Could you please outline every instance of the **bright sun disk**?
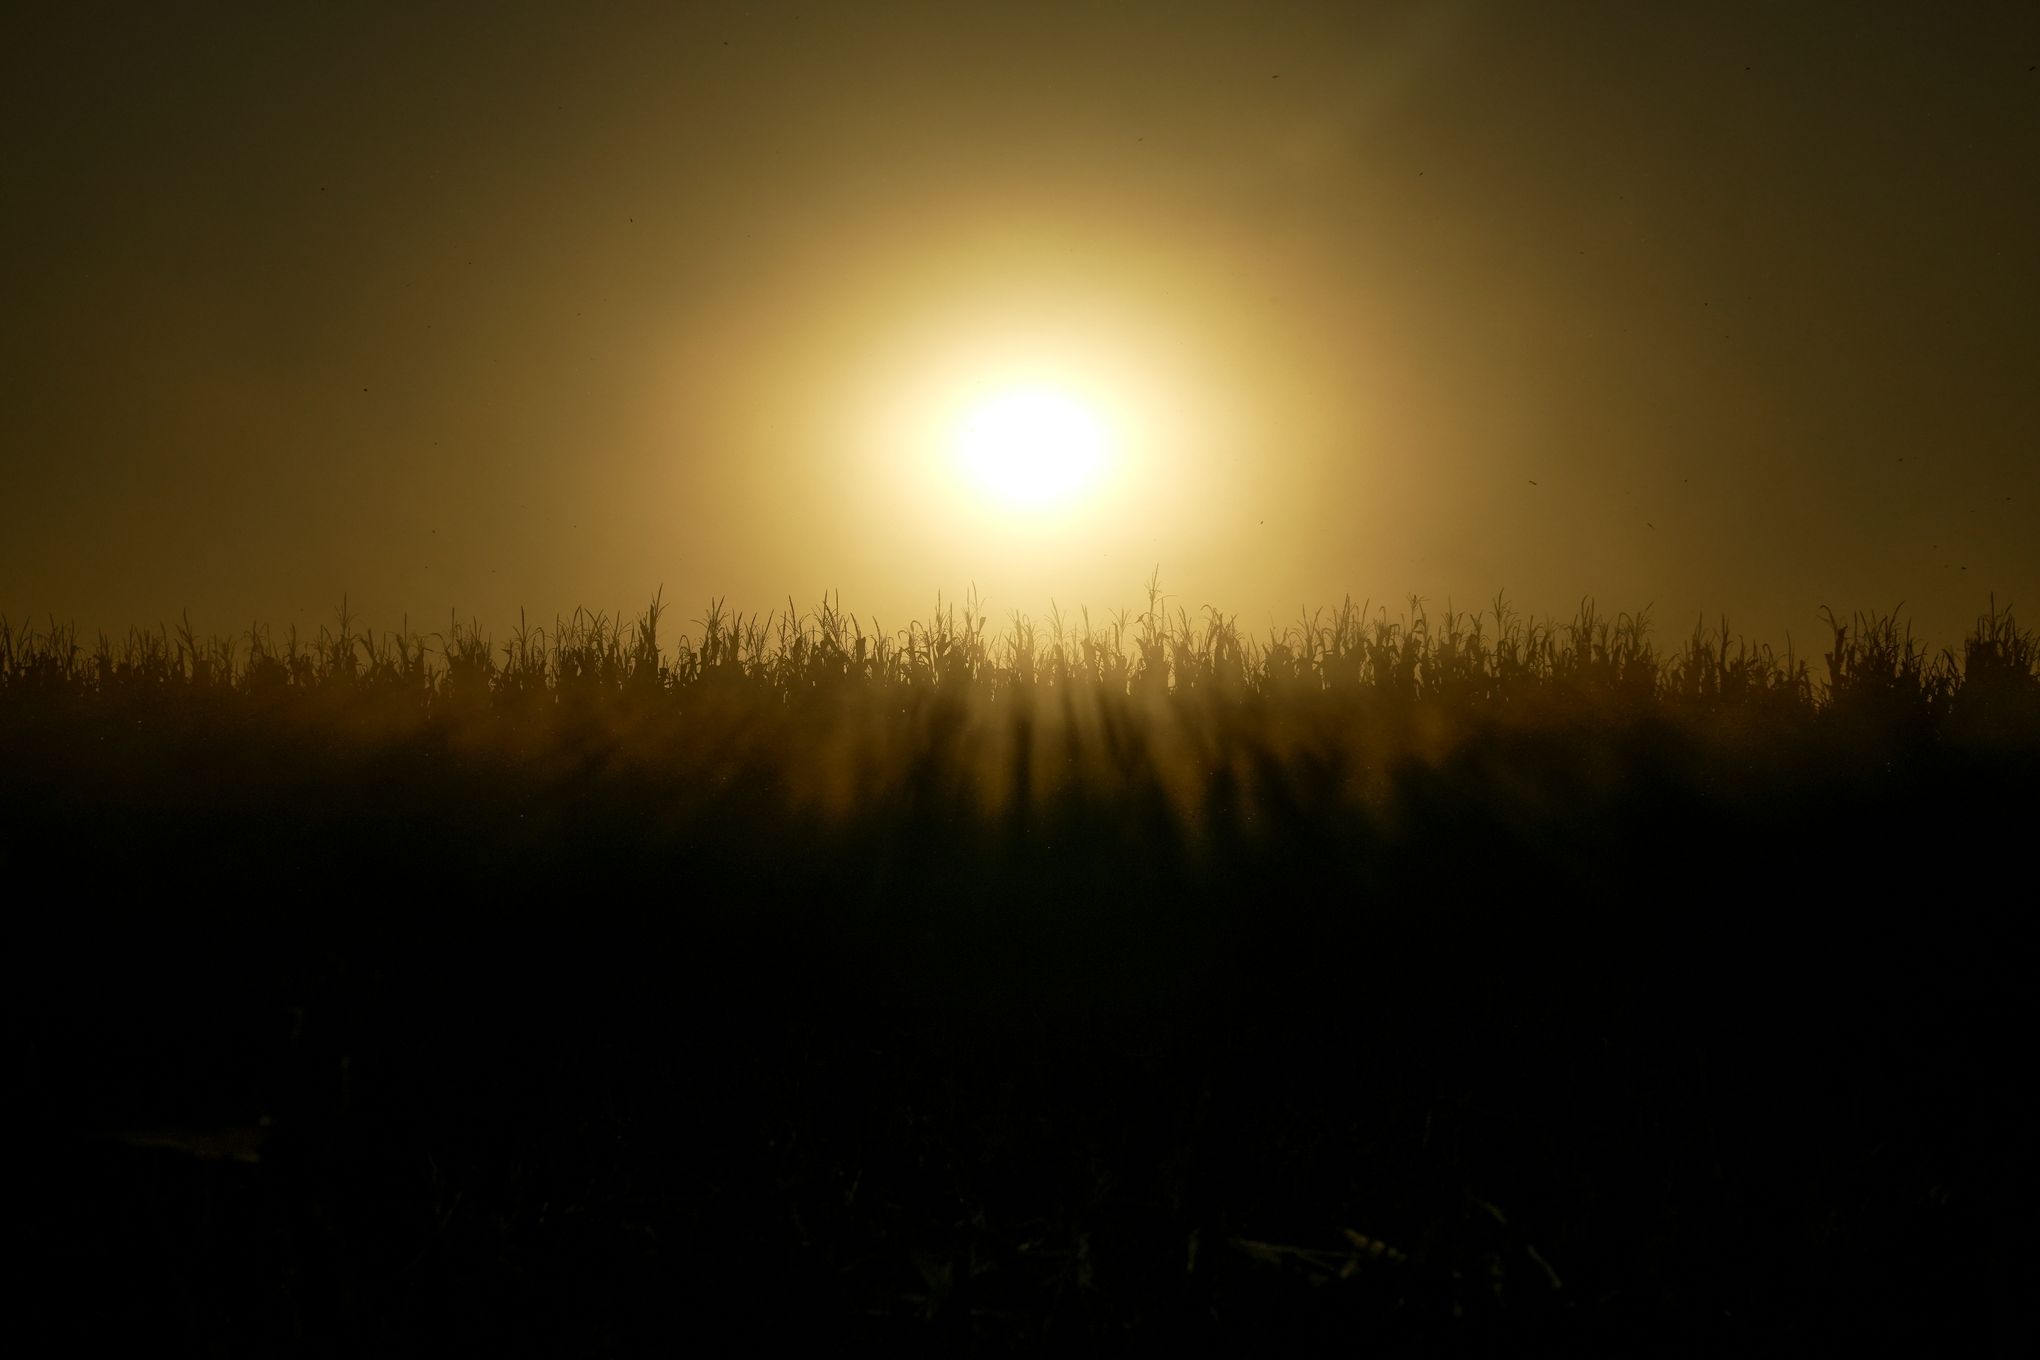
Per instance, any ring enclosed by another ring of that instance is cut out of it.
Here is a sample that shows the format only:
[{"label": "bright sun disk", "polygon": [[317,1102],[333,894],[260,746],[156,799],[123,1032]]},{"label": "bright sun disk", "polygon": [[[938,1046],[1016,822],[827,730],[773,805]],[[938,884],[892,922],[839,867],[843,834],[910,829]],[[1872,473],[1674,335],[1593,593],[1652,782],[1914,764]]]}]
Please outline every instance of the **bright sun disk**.
[{"label": "bright sun disk", "polygon": [[1017,508],[1039,508],[1068,502],[1096,483],[1104,469],[1108,443],[1104,422],[1082,402],[1063,392],[1039,388],[1008,390],[985,399],[967,412],[957,432],[956,449],[961,468],[982,494],[999,504]]}]

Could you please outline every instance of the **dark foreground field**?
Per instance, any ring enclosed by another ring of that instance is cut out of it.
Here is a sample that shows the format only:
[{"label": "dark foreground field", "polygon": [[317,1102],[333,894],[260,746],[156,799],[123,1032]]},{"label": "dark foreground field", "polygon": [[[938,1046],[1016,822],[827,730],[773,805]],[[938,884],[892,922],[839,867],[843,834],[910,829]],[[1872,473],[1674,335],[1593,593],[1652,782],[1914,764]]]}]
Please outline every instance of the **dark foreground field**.
[{"label": "dark foreground field", "polygon": [[433,652],[340,630],[304,646],[138,636],[100,651],[0,628],[0,880],[6,895],[12,1329],[72,1338],[145,1337],[151,1354],[635,1354],[797,1339],[913,1351],[1476,1352],[2029,1354],[2034,1342],[2031,914],[2040,706],[2031,637],[1993,616],[1955,657],[1922,656],[1886,621],[1856,621],[1808,671],[1704,635],[1661,655],[1629,619],[1555,629],[1339,617],[1251,646],[1216,619],[989,642],[970,615],[880,642],[825,610],[783,629],[718,619],[676,651],[597,619],[493,648],[458,628]]}]

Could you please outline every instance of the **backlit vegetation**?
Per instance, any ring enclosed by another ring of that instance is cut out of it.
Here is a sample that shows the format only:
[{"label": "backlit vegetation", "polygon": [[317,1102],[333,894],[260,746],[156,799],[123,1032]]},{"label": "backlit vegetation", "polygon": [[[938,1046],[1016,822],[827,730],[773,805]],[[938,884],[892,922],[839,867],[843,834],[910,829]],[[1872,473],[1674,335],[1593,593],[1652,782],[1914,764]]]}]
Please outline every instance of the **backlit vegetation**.
[{"label": "backlit vegetation", "polygon": [[635,619],[582,610],[545,628],[522,621],[504,638],[456,616],[442,633],[368,628],[345,607],[312,637],[256,625],[234,637],[199,637],[187,623],[88,640],[55,619],[40,628],[0,617],[0,693],[114,700],[316,693],[376,696],[385,712],[458,713],[510,708],[521,715],[590,703],[661,701],[678,709],[708,695],[783,708],[852,696],[886,710],[938,698],[1019,710],[1161,700],[1189,708],[1364,700],[1432,706],[1470,717],[1565,707],[1601,715],[1690,714],[1737,709],[1810,718],[1874,706],[1889,717],[1937,727],[1984,708],[2001,721],[2040,695],[2040,639],[1993,603],[1958,648],[1929,649],[1896,612],[1842,617],[1823,609],[1829,639],[1815,655],[1776,649],[1704,621],[1671,647],[1661,642],[1647,612],[1605,614],[1589,599],[1569,621],[1526,618],[1499,596],[1486,611],[1430,610],[1415,597],[1397,614],[1349,600],[1256,638],[1216,609],[1173,609],[1151,582],[1146,608],[1098,618],[1053,612],[1044,623],[1017,613],[997,629],[976,601],[937,607],[929,619],[889,632],[824,599],[818,607],[748,615],[712,601],[693,632],[672,633],[667,605],[657,599]]},{"label": "backlit vegetation", "polygon": [[[2040,643],[1994,603],[1957,647],[1930,650],[1893,614],[1834,616],[1812,653],[1749,644],[1720,622],[1663,644],[1643,617],[1582,606],[1571,620],[1345,604],[1255,637],[1215,610],[1170,609],[1156,586],[1137,612],[992,621],[974,600],[892,630],[823,604],[752,616],[712,605],[682,631],[657,600],[635,619],[583,612],[540,628],[370,631],[345,612],[317,633],[204,638],[184,626],[85,641],[63,625],[0,625],[0,875],[28,903],[17,994],[49,1116],[127,1132],[96,1148],[213,1147],[146,1131],[226,1124],[261,1134],[260,1161],[205,1173],[269,1177],[272,1195],[169,1203],[106,1202],[108,1242],[216,1234],[246,1247],[232,1268],[174,1252],[191,1337],[267,1354],[318,1333],[377,1354],[397,1339],[620,1352],[688,1317],[908,1351],[1119,1349],[1129,1335],[1183,1349],[1323,1351],[1371,1342],[1380,1353],[1636,1353],[1703,1336],[1731,1351],[1913,1334],[1927,1349],[1990,1321],[1973,1302],[2016,1224],[1998,1187],[2033,1140],[2007,1080],[2032,1023],[2021,891],[1974,869],[2029,833],[2040,748]],[[49,1238],[81,1217],[51,1189],[33,1231]],[[134,1172],[136,1184],[181,1184],[167,1161]]]}]

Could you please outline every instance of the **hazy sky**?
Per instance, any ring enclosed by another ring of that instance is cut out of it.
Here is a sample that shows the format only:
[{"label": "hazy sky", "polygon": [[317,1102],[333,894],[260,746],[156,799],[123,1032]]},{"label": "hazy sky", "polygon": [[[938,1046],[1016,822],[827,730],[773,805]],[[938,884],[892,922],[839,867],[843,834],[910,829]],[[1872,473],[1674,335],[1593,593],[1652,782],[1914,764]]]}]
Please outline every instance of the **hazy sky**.
[{"label": "hazy sky", "polygon": [[[1817,611],[1901,602],[1936,642],[1952,641],[1991,592],[2040,610],[2040,5],[1782,4],[1210,4],[94,4],[81,0],[0,18],[0,505],[0,610],[117,627],[190,613],[206,629],[326,619],[343,594],[375,623],[441,627],[451,607],[507,629],[516,614],[639,605],[661,584],[682,625],[714,594],[753,610],[824,591],[891,627],[976,583],[995,612],[1133,603],[1150,569],[1193,614],[1210,602],[1259,627],[1344,595],[1482,606],[1498,588],[1537,612],[1653,604],[1661,638],[1682,638],[1701,609],[1772,641],[1818,639]],[[1121,443],[1116,477],[1067,514],[1004,515],[969,498],[943,451],[959,401],[1015,377],[1060,383],[1107,413]]]}]

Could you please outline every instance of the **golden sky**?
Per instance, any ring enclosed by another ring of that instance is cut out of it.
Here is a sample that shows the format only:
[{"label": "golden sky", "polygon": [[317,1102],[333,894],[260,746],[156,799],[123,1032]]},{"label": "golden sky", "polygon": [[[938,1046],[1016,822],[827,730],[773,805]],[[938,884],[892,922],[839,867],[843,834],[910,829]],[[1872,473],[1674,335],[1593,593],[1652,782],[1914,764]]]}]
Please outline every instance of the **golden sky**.
[{"label": "golden sky", "polygon": [[[2040,607],[2040,7],[1712,4],[1677,18],[1645,5],[269,4],[56,5],[0,28],[0,290],[0,610],[118,628],[190,613],[203,629],[325,620],[344,594],[375,623],[439,627],[452,607],[507,631],[516,614],[639,606],[660,585],[683,626],[713,594],[749,611],[831,591],[889,628],[976,584],[993,612],[1133,604],[1151,569],[1192,614],[1213,603],[1257,629],[1344,596],[1482,607],[1499,588],[1535,612],[1653,605],[1661,637],[1677,641],[1703,609],[1767,640],[1818,641],[1817,609],[1907,605],[1927,636],[1952,642],[1989,594]],[[972,398],[1019,385],[1069,393],[1111,432],[1104,477],[1067,505],[1019,511],[974,496],[951,451]]]}]

